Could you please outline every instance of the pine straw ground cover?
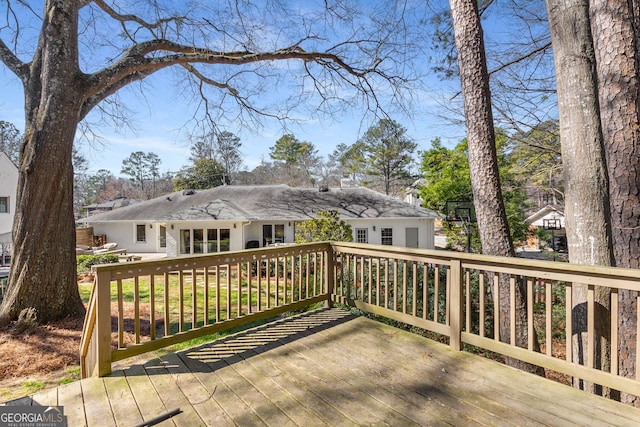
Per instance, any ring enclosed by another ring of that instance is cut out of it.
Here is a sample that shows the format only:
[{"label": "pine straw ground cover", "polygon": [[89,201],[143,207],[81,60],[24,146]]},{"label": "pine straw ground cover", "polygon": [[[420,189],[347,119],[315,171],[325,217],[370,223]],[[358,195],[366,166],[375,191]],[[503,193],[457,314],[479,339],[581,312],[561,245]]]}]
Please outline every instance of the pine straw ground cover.
[{"label": "pine straw ground cover", "polygon": [[20,334],[14,326],[0,331],[0,401],[5,401],[30,394],[42,389],[56,386],[79,379],[80,375],[79,358],[79,349],[80,339],[84,318],[67,319],[47,325],[37,325],[27,329]]},{"label": "pine straw ground cover", "polygon": [[[70,318],[44,325],[35,324],[22,331],[15,323],[0,332],[0,403],[5,401],[32,394],[42,389],[54,387],[80,379],[80,366],[79,349],[84,317]],[[132,320],[134,313],[133,304],[124,304],[124,317]],[[133,337],[125,336],[125,342],[133,342]],[[91,283],[80,283],[79,286],[87,286],[90,290]],[[149,333],[144,328],[143,322],[141,333]]]}]

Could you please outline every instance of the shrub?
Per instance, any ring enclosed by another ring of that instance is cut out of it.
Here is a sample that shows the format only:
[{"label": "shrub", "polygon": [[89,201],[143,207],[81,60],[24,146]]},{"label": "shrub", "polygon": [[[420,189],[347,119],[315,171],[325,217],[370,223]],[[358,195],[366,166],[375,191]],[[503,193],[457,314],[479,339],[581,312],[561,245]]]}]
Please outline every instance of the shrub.
[{"label": "shrub", "polygon": [[93,265],[113,263],[118,263],[118,256],[114,254],[98,254],[94,255],[77,255],[77,274],[89,273]]},{"label": "shrub", "polygon": [[335,210],[317,212],[316,217],[296,224],[295,239],[296,243],[316,242],[327,241],[338,241],[353,242],[352,227],[343,220],[339,218],[339,213]]}]

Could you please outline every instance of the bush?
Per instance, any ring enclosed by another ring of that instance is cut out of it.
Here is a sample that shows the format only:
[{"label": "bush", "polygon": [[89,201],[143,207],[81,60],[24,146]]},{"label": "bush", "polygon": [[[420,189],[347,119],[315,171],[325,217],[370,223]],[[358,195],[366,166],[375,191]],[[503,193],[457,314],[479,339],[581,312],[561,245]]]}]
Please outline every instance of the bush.
[{"label": "bush", "polygon": [[113,263],[118,263],[118,256],[114,254],[98,254],[94,255],[77,255],[77,273],[80,274],[89,273],[93,265]]},{"label": "bush", "polygon": [[343,220],[339,218],[339,213],[334,209],[329,211],[321,211],[316,213],[316,218],[309,219],[296,224],[295,239],[296,243],[316,242],[329,241],[336,241],[353,242],[352,227]]}]

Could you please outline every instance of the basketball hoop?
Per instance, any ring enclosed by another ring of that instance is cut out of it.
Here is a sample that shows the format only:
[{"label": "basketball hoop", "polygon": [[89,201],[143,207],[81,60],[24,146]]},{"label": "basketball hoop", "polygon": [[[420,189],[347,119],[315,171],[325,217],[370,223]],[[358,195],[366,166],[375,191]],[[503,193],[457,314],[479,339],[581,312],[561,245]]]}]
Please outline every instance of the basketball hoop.
[{"label": "basketball hoop", "polygon": [[445,211],[446,219],[447,221],[461,224],[468,223],[473,223],[477,222],[474,204],[472,201],[446,201]]},{"label": "basketball hoop", "polygon": [[471,253],[471,237],[472,233],[471,224],[477,222],[476,214],[474,205],[472,201],[447,201],[445,208],[446,221],[449,223],[453,223],[459,226],[463,227],[467,240],[467,246],[466,251]]},{"label": "basketball hoop", "polygon": [[546,230],[559,230],[562,228],[560,219],[543,219],[543,228]]},{"label": "basketball hoop", "polygon": [[562,227],[560,219],[553,218],[549,219],[543,219],[543,228],[546,230],[551,230],[552,240],[553,261],[557,260],[556,259],[556,255],[555,234],[555,230],[560,230]]}]

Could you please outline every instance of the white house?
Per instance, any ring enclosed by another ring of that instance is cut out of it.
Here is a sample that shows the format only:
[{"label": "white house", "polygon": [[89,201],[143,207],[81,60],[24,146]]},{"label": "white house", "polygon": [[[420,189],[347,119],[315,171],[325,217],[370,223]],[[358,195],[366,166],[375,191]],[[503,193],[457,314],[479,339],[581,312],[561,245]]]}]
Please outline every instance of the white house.
[{"label": "white house", "polygon": [[106,234],[108,242],[114,242],[132,252],[146,252],[165,253],[169,256],[209,253],[279,244],[293,243],[296,223],[314,217],[318,211],[337,210],[341,219],[351,225],[355,242],[434,249],[434,221],[440,214],[361,187],[343,188],[293,188],[286,185],[264,186],[221,186],[205,190],[188,190],[174,193],[82,219],[81,222],[93,226],[95,234]]},{"label": "white house", "polygon": [[[541,228],[552,232],[553,247],[558,250],[562,250],[566,249],[566,241],[565,218],[564,212],[560,207],[552,205],[547,205],[530,215],[525,221],[531,231]],[[527,241],[527,246],[531,248],[540,249],[540,243],[537,235],[533,234]]]},{"label": "white house", "polygon": [[405,188],[404,192],[405,194],[404,201],[415,206],[421,206],[420,190],[422,186],[426,185],[427,181],[423,178],[420,178],[412,183],[409,187]]},{"label": "white house", "polygon": [[121,208],[141,201],[137,199],[127,199],[123,197],[119,197],[114,199],[109,200],[99,203],[91,204],[84,207],[87,216],[96,214]]},{"label": "white house", "polygon": [[4,260],[4,255],[8,255],[10,251],[11,238],[14,216],[16,208],[16,200],[18,180],[18,169],[4,152],[0,152],[0,258]]}]

